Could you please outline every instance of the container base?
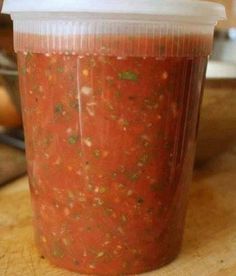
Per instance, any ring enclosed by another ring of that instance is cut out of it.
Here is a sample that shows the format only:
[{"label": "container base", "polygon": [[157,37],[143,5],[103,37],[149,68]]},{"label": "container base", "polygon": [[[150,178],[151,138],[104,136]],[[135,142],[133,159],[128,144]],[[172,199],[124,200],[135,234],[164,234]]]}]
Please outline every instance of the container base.
[{"label": "container base", "polygon": [[[159,269],[163,268],[163,267],[168,265],[174,261],[178,256],[181,250],[181,248],[168,258],[164,259],[163,261],[158,264],[148,267],[150,268],[145,267],[145,268],[139,270],[135,269],[130,269],[129,271],[125,272],[115,272],[109,273],[103,272],[105,273],[100,273],[98,272],[80,268],[76,269],[69,265],[65,265],[67,264],[62,265],[61,262],[57,262],[57,261],[42,254],[41,255],[42,258],[46,260],[52,265],[57,267],[58,268],[64,269],[84,275],[88,275],[105,276],[112,276],[131,275],[140,275],[140,274],[152,272]],[[39,247],[39,252],[41,251]]]}]

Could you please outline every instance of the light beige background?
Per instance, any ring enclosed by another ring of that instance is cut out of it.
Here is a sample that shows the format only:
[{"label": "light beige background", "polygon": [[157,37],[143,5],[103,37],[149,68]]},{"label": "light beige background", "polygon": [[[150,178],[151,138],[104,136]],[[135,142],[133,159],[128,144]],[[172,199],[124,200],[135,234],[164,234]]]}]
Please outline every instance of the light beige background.
[{"label": "light beige background", "polygon": [[235,27],[236,29],[236,0],[207,0],[205,1],[217,2],[222,4],[225,5],[227,13],[228,19],[227,21],[223,21],[219,23],[217,27],[220,29],[226,29],[231,27]]}]

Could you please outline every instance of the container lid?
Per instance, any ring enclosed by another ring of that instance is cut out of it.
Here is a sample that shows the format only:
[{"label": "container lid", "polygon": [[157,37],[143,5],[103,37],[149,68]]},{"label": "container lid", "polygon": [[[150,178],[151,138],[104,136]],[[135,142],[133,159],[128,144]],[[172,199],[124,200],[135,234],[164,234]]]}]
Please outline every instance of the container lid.
[{"label": "container lid", "polygon": [[218,20],[226,19],[226,15],[224,6],[220,4],[212,2],[193,0],[118,0],[49,0],[41,0],[40,2],[33,0],[4,0],[2,11],[4,13],[33,12],[64,12],[95,13],[124,14],[154,15],[190,17],[206,17]]}]

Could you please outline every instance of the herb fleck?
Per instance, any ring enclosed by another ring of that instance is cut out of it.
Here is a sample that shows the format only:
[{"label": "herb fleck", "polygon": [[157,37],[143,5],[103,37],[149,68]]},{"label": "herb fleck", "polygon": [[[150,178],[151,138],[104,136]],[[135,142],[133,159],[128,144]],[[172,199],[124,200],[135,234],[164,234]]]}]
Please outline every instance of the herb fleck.
[{"label": "herb fleck", "polygon": [[77,143],[78,139],[78,136],[76,135],[71,135],[68,139],[68,143],[72,145]]},{"label": "herb fleck", "polygon": [[129,178],[130,180],[135,182],[138,178],[139,177],[138,173],[133,173],[129,175]]},{"label": "herb fleck", "polygon": [[123,126],[126,126],[124,127],[129,126],[129,121],[128,120],[124,120],[123,122]]},{"label": "herb fleck", "polygon": [[89,62],[90,67],[95,67],[96,66],[96,62],[94,58],[91,58]]},{"label": "herb fleck", "polygon": [[113,214],[113,209],[109,208],[107,208],[104,210],[106,214],[107,215],[109,216]]},{"label": "herb fleck", "polygon": [[118,119],[117,115],[112,114],[111,117],[111,119],[115,121],[116,120]]},{"label": "herb fleck", "polygon": [[121,96],[121,92],[118,90],[116,91],[115,92],[115,96],[118,98],[122,97]]},{"label": "herb fleck", "polygon": [[64,251],[62,247],[58,244],[55,244],[52,250],[52,255],[57,258],[63,258],[64,256]]},{"label": "herb fleck", "polygon": [[144,153],[141,157],[139,161],[140,161],[140,163],[144,165],[147,164],[147,163],[149,159],[149,154],[148,153]]},{"label": "herb fleck", "polygon": [[57,70],[58,73],[63,73],[64,71],[64,67],[58,67]]},{"label": "herb fleck", "polygon": [[107,188],[103,186],[99,188],[99,192],[101,193],[105,193],[107,190]]},{"label": "herb fleck", "polygon": [[79,104],[77,100],[72,100],[72,102],[71,100],[69,104],[70,106],[70,107],[75,109],[78,110],[79,110]]},{"label": "herb fleck", "polygon": [[27,69],[24,65],[24,67],[22,67],[21,71],[24,76],[27,72]]},{"label": "herb fleck", "polygon": [[119,79],[122,80],[137,81],[138,79],[138,75],[135,73],[131,71],[122,71],[124,72],[120,72],[119,75]]},{"label": "herb fleck", "polygon": [[62,103],[58,103],[56,104],[54,109],[55,113],[61,114],[63,111],[63,104]]}]

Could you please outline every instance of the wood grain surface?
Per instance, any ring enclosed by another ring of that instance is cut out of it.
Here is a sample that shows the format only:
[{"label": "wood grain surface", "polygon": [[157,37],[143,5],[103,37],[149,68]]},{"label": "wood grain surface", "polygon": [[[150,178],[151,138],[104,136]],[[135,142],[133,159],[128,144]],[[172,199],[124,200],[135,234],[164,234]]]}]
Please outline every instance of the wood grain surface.
[{"label": "wood grain surface", "polygon": [[[196,171],[191,188],[189,206],[183,248],[179,257],[171,264],[157,271],[145,275],[151,276],[153,275],[162,276],[236,276],[236,179],[236,147],[225,153],[206,165],[200,170]],[[49,264],[47,260],[40,258],[34,244],[33,237],[33,232],[31,224],[31,217],[30,198],[28,189],[27,176],[14,182],[0,189],[0,276],[74,276],[79,274],[69,272],[55,267]]]}]

